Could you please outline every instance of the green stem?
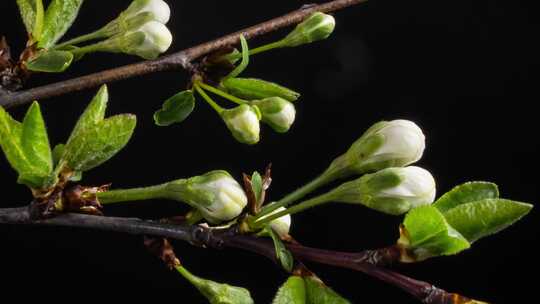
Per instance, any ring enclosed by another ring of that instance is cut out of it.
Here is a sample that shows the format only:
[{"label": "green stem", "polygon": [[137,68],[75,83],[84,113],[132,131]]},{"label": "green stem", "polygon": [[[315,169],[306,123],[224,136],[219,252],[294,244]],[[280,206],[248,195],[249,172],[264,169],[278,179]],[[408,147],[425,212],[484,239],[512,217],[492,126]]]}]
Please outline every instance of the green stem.
[{"label": "green stem", "polygon": [[196,81],[194,84],[194,87],[196,90],[203,98],[217,113],[221,115],[221,113],[225,110],[220,106],[208,96],[200,86],[201,82],[200,81]]},{"label": "green stem", "polygon": [[[249,50],[249,54],[250,56],[265,52],[271,50],[282,47],[282,40],[281,40],[279,41],[278,41],[266,44],[253,49]],[[226,55],[224,56],[227,61],[233,61],[241,58],[242,57],[241,53],[235,53],[237,54],[232,54]]]},{"label": "green stem", "polygon": [[291,193],[287,195],[280,200],[271,204],[264,206],[261,211],[256,217],[257,219],[268,214],[281,207],[286,207],[292,203],[304,197],[318,188],[332,181],[334,178],[327,174],[322,174],[310,182]]},{"label": "green stem", "polygon": [[79,37],[74,38],[62,43],[55,46],[54,49],[61,49],[67,46],[73,45],[92,40],[94,40],[107,37],[107,35],[106,35],[100,31],[96,31],[96,32],[91,33],[79,36]]},{"label": "green stem", "polygon": [[168,184],[162,184],[160,185],[129,189],[122,189],[114,190],[98,193],[97,196],[100,202],[105,205],[108,204],[120,202],[135,201],[146,200],[160,198],[167,198],[165,189]]},{"label": "green stem", "polygon": [[197,84],[202,88],[208,91],[220,96],[240,105],[248,103],[248,101],[234,96],[227,93],[221,90],[209,85],[202,82],[198,82]]},{"label": "green stem", "polygon": [[84,54],[93,52],[102,51],[105,49],[107,49],[105,42],[99,42],[94,44],[78,48],[69,51],[75,56],[78,55],[84,55]]},{"label": "green stem", "polygon": [[330,193],[326,193],[308,200],[302,202],[298,204],[291,207],[258,220],[254,222],[255,228],[261,228],[272,221],[286,215],[291,215],[319,205],[327,203],[332,201],[333,197],[331,191]]},{"label": "green stem", "polygon": [[192,284],[195,286],[199,286],[200,284],[200,279],[196,277],[192,274],[185,268],[182,266],[175,266],[176,270],[187,280]]}]

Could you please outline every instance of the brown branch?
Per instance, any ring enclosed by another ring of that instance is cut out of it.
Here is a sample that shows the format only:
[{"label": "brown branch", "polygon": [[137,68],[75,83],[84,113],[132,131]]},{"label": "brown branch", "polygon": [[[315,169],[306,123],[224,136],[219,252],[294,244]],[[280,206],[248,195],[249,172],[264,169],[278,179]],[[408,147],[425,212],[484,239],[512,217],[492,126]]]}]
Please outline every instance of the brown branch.
[{"label": "brown branch", "polygon": [[238,43],[240,34],[244,35],[246,39],[257,37],[300,22],[315,11],[331,12],[362,3],[368,0],[335,0],[324,4],[307,6],[284,15],[205,43],[150,61],[146,61],[104,71],[19,92],[5,94],[0,91],[0,105],[6,108],[10,108],[28,103],[34,100],[40,100],[73,92],[96,87],[102,84],[161,71],[185,69],[189,71],[193,69],[192,62],[201,57],[226,47]]},{"label": "brown branch", "polygon": [[[13,224],[59,226],[85,228],[147,236],[171,238],[188,242],[196,246],[218,249],[229,248],[235,248],[249,251],[266,257],[277,263],[274,246],[271,241],[246,235],[238,235],[234,229],[222,229],[218,230],[199,226],[189,226],[143,220],[135,218],[125,218],[98,216],[69,213],[60,215],[49,219],[32,220],[28,207],[21,208],[0,209],[0,224]],[[400,288],[426,304],[455,304],[474,303],[469,299],[456,294],[449,293],[426,282],[416,280],[378,266],[397,260],[399,253],[398,249],[391,247],[354,253],[332,251],[308,247],[297,244],[289,244],[288,248],[297,259],[359,271]]]}]

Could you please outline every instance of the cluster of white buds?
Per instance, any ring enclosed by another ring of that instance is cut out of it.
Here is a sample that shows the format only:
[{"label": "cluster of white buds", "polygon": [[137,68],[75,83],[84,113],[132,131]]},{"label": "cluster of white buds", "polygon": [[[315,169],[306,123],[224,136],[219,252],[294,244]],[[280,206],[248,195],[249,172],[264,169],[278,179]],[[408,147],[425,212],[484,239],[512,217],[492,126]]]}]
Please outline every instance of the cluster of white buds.
[{"label": "cluster of white buds", "polygon": [[100,42],[94,44],[71,50],[70,51],[77,55],[82,55],[86,53],[99,51],[132,54],[147,59],[155,59],[162,53],[168,50],[172,42],[173,38],[171,33],[165,24],[169,21],[171,12],[167,3],[162,0],[134,0],[126,10],[121,13],[118,17],[96,32],[76,38],[65,44],[73,44],[91,39],[109,38]]}]

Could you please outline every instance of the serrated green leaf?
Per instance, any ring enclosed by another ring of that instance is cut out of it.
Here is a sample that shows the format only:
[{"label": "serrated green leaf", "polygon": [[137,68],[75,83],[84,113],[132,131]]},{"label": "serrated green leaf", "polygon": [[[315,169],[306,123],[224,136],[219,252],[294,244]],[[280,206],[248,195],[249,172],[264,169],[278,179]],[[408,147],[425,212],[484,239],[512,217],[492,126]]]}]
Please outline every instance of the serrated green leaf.
[{"label": "serrated green leaf", "polygon": [[134,115],[128,114],[123,114],[108,118],[95,125],[81,130],[72,140],[71,137],[63,158],[66,162],[69,168],[75,171],[87,171],[100,165],[111,158],[123,148],[127,144],[133,133],[136,123],[136,119]]},{"label": "serrated green leaf", "polygon": [[76,18],[83,0],[52,0],[45,13],[43,31],[38,46],[47,49],[55,45],[58,40],[62,37],[71,26]]},{"label": "serrated green leaf", "polygon": [[52,171],[53,166],[52,155],[44,120],[43,119],[38,102],[34,102],[30,107],[25,116],[22,126],[21,146],[28,160],[34,169],[35,173],[44,176],[48,176]]},{"label": "serrated green leaf", "polygon": [[286,248],[278,234],[268,226],[264,230],[271,236],[275,248],[276,256],[280,262],[281,266],[288,272],[292,271],[294,264],[294,259],[290,251]]},{"label": "serrated green leaf", "polygon": [[480,200],[486,199],[499,198],[499,192],[496,184],[487,182],[474,181],[476,182],[468,182],[457,186],[440,197],[433,205],[443,213],[459,205]]},{"label": "serrated green leaf", "polygon": [[484,199],[486,200],[477,201],[460,205],[444,213],[444,216],[450,225],[460,232],[469,242],[473,242],[481,238],[498,232],[508,227],[530,212],[533,206],[529,204],[503,199]]},{"label": "serrated green leaf", "polygon": [[243,288],[220,283],[198,277],[190,273],[187,269],[182,266],[175,267],[179,273],[197,288],[208,300],[212,304],[253,304],[254,302],[248,290]]},{"label": "serrated green leaf", "polygon": [[310,276],[304,278],[307,298],[307,303],[312,304],[350,304],[351,302],[342,297],[329,287],[327,286],[317,278]]},{"label": "serrated green leaf", "polygon": [[417,207],[413,209],[407,214],[403,223],[404,227],[404,234],[400,237],[400,242],[406,244],[415,254],[418,261],[423,260],[432,256],[449,255],[456,254],[470,247],[470,244],[459,232],[449,225],[442,213],[436,208],[429,205]]},{"label": "serrated green leaf", "polygon": [[44,51],[37,57],[27,62],[26,65],[27,68],[32,71],[52,73],[62,72],[66,70],[71,64],[73,60],[73,54],[69,52],[65,51]]},{"label": "serrated green leaf", "polygon": [[195,104],[195,99],[192,90],[187,90],[180,92],[166,100],[163,105],[162,108],[154,113],[154,120],[156,125],[161,126],[168,126],[175,123],[179,123],[186,119],[192,112],[194,108]]},{"label": "serrated green leaf", "polygon": [[238,97],[249,100],[257,100],[272,97],[280,97],[291,102],[296,101],[300,96],[300,94],[294,91],[275,83],[255,78],[230,78],[222,81],[222,86],[231,94]]},{"label": "serrated green leaf", "polygon": [[305,283],[303,278],[299,276],[291,276],[279,289],[277,293],[272,302],[272,304],[306,304],[306,296]]},{"label": "serrated green leaf", "polygon": [[257,172],[255,171],[252,175],[251,180],[252,188],[254,195],[255,193],[255,198],[258,204],[260,204],[261,197],[263,192],[263,183],[261,175]]}]

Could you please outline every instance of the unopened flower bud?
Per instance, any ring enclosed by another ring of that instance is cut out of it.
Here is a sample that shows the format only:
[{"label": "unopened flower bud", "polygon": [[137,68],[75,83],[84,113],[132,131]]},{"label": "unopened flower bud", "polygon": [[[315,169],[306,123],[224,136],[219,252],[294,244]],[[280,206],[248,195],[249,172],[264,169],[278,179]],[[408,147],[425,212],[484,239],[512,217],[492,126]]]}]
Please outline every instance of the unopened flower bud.
[{"label": "unopened flower bud", "polygon": [[355,180],[345,183],[331,191],[331,197],[336,201],[348,203],[357,203],[362,204],[368,207],[385,213],[397,215],[402,214],[418,206],[431,204],[435,200],[436,188],[435,181],[432,175],[426,170],[419,167],[411,166],[403,168],[387,168],[372,174],[368,174]]},{"label": "unopened flower bud", "polygon": [[156,59],[160,54],[165,52],[170,46],[172,42],[172,34],[165,25],[156,21],[151,21],[146,23],[136,30],[125,34],[126,40],[125,38],[126,43],[122,46],[122,52],[139,56],[145,59]]},{"label": "unopened flower bud", "polygon": [[335,19],[330,15],[319,12],[316,12],[301,23],[297,25],[295,29],[282,40],[283,46],[288,47],[295,47],[304,44],[326,39],[333,31],[335,27]]},{"label": "unopened flower bud", "polygon": [[180,180],[168,183],[167,188],[168,197],[185,202],[198,209],[209,222],[214,223],[231,220],[240,215],[247,203],[247,196],[237,181],[226,171],[216,170],[203,175],[190,178],[186,180]]},{"label": "unopened flower bud", "polygon": [[121,15],[126,19],[134,17],[142,13],[146,13],[147,12],[152,14],[155,21],[165,24],[169,21],[170,17],[170,8],[166,2],[162,0],[134,0],[129,6]]},{"label": "unopened flower bud", "polygon": [[155,21],[165,25],[168,22],[170,17],[170,9],[167,3],[161,0],[134,0],[126,10],[121,13],[118,17],[96,32],[95,38],[107,37],[111,37],[119,34],[123,34],[130,31],[134,31],[143,25],[151,21]]},{"label": "unopened flower bud", "polygon": [[[273,230],[282,238],[286,237],[289,233],[291,224],[291,215],[288,214],[273,220],[269,224],[272,229]],[[286,209],[284,207],[280,207],[274,211],[260,218],[260,220],[261,220],[271,215],[282,211]]]},{"label": "unopened flower bud", "polygon": [[406,166],[419,160],[422,156],[425,146],[425,137],[422,131],[414,122],[406,120],[395,120],[391,121],[383,121],[375,124],[366,131],[359,139],[354,142],[346,153],[339,157],[333,162],[328,170],[341,177],[353,174],[359,174],[371,172],[390,167],[401,167]]},{"label": "unopened flower bud", "polygon": [[238,97],[249,100],[257,100],[272,97],[280,97],[289,101],[295,101],[300,97],[299,93],[275,83],[255,78],[228,78],[221,83],[222,87],[228,91],[231,94]]},{"label": "unopened flower bud", "polygon": [[282,98],[278,97],[271,97],[260,100],[256,100],[252,101],[252,104],[257,106],[260,109],[262,117],[262,121],[269,125],[277,132],[283,133],[288,131],[293,123],[294,123],[296,112],[294,105],[290,102]]},{"label": "unopened flower bud", "polygon": [[242,104],[232,109],[224,110],[221,114],[222,118],[236,140],[242,143],[249,144],[255,144],[259,141],[260,135],[260,123],[261,113],[257,107],[245,104]]}]

